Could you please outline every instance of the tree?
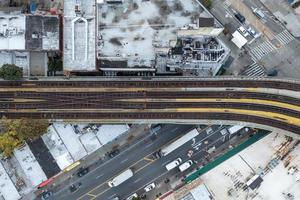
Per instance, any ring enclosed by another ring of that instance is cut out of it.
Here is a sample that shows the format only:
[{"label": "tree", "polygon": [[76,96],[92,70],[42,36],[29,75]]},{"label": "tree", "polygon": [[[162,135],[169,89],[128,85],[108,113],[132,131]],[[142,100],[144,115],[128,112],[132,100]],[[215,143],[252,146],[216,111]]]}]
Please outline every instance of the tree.
[{"label": "tree", "polygon": [[18,134],[21,140],[25,140],[32,139],[32,140],[36,139],[46,132],[48,127],[48,122],[47,120],[39,119],[33,119],[23,118],[17,121],[19,122],[17,124],[18,128]]},{"label": "tree", "polygon": [[48,58],[48,71],[51,72],[62,71],[63,69],[62,59],[60,55],[58,54],[53,55],[55,56],[49,57]]},{"label": "tree", "polygon": [[141,200],[141,198],[139,197],[133,197],[132,200]]},{"label": "tree", "polygon": [[212,5],[212,1],[210,0],[202,0],[203,5],[208,9],[211,9]]},{"label": "tree", "polygon": [[13,64],[4,64],[0,69],[0,77],[6,80],[20,80],[23,76],[23,69]]},{"label": "tree", "polygon": [[34,140],[47,131],[48,125],[48,124],[47,120],[37,119],[29,119],[25,118],[14,120],[16,119],[10,119],[2,118],[0,121],[0,151],[5,155],[3,156],[9,157],[12,155],[14,148],[18,147],[19,146],[26,140]]}]

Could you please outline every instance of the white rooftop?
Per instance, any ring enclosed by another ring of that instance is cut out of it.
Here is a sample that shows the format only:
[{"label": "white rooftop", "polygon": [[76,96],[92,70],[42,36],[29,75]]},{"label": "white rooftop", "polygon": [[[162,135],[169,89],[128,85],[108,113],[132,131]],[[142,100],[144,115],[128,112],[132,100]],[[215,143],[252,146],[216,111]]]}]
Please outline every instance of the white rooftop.
[{"label": "white rooftop", "polygon": [[25,35],[26,19],[25,15],[4,15],[0,14],[0,50],[24,50],[25,48]]},{"label": "white rooftop", "polygon": [[198,186],[190,191],[191,195],[193,196],[194,200],[211,200],[211,195],[210,193],[204,184],[202,184]]},{"label": "white rooftop", "polygon": [[107,144],[109,142],[110,142],[119,136],[123,134],[127,131],[129,130],[129,126],[126,124],[124,125],[102,125],[99,127],[99,131],[97,132],[97,136],[99,139],[102,145]]},{"label": "white rooftop", "polygon": [[178,29],[186,25],[196,23],[199,16],[209,16],[209,14],[204,11],[196,0],[159,1],[152,1],[134,0],[132,1],[126,1],[119,5],[98,4],[98,43],[98,57],[103,59],[114,60],[124,60],[128,62],[128,67],[141,66],[151,67],[155,58],[155,53],[154,48],[163,47],[169,47],[170,40],[174,40],[177,38],[176,34]]},{"label": "white rooftop", "polygon": [[16,200],[20,199],[21,196],[19,194],[14,184],[7,173],[3,166],[1,162],[0,163],[0,198],[1,196],[5,199],[3,200]]},{"label": "white rooftop", "polygon": [[69,124],[56,123],[53,125],[61,139],[64,144],[71,155],[73,157],[74,161],[76,161],[82,158],[87,155],[87,152],[80,141],[77,134],[74,131],[71,125]]},{"label": "white rooftop", "polygon": [[74,161],[71,156],[66,147],[54,128],[53,129],[53,125],[52,125],[48,128],[48,132],[42,136],[42,138],[45,144],[49,150],[51,154],[60,168],[62,170],[72,164]]},{"label": "white rooftop", "polygon": [[95,32],[96,32],[95,27],[95,0],[64,0],[64,26],[63,49],[64,53],[63,64],[64,70],[73,71],[79,70],[80,71],[96,71]]},{"label": "white rooftop", "polygon": [[231,41],[239,48],[241,48],[247,43],[247,39],[243,36],[237,31],[235,31],[232,35],[233,37]]},{"label": "white rooftop", "polygon": [[47,178],[44,172],[39,164],[35,158],[28,145],[25,142],[24,146],[21,147],[14,150],[14,155],[17,160],[19,163],[26,176],[31,182],[34,187],[38,185],[42,182],[46,180],[47,180]]}]

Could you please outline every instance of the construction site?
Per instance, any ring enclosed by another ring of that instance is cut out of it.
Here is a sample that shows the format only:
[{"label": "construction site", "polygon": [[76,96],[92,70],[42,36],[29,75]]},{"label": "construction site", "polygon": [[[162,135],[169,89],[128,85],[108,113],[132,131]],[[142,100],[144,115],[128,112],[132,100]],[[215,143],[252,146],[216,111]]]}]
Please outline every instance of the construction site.
[{"label": "construction site", "polygon": [[299,140],[273,132],[262,139],[210,171],[199,178],[198,179],[198,184],[205,184],[210,191],[214,199],[232,200],[236,199],[243,200],[276,199],[277,200],[293,200],[300,199],[300,194],[299,190],[300,184],[300,180],[299,165],[300,161],[299,152],[300,148],[299,144]]}]

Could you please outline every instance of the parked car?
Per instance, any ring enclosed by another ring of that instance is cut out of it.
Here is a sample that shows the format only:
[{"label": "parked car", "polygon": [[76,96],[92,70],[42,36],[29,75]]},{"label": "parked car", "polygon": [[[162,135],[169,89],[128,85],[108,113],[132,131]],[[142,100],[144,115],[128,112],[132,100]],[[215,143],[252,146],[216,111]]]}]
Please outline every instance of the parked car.
[{"label": "parked car", "polygon": [[78,172],[77,173],[78,177],[82,177],[83,176],[89,172],[89,169],[87,168],[80,168]]},{"label": "parked car", "polygon": [[236,15],[235,13],[235,17],[242,23],[245,23],[245,17],[239,13],[238,13]]},{"label": "parked car", "polygon": [[249,36],[249,34],[246,29],[242,26],[241,25],[238,29],[239,32],[245,37]]},{"label": "parked car", "polygon": [[46,191],[48,192],[43,192],[41,196],[41,200],[47,200],[51,198],[49,197],[51,197],[53,193],[50,191]]},{"label": "parked car", "polygon": [[156,186],[154,182],[150,184],[144,188],[145,192],[148,192],[155,188],[155,186]]},{"label": "parked car", "polygon": [[247,30],[250,34],[252,36],[253,36],[255,39],[258,35],[254,29],[254,27],[253,29],[250,25]]},{"label": "parked car", "polygon": [[253,12],[258,18],[262,19],[266,16],[265,15],[260,9],[256,8],[252,10],[254,11]]},{"label": "parked car", "polygon": [[136,199],[138,197],[137,193],[135,193],[133,194],[127,198],[125,199],[127,200],[131,200],[135,197]]},{"label": "parked car", "polygon": [[72,184],[69,188],[70,192],[73,193],[79,189],[74,185],[76,184]]},{"label": "parked car", "polygon": [[192,167],[193,161],[191,160],[189,160],[179,166],[179,170],[182,172],[189,168],[191,165]]},{"label": "parked car", "polygon": [[108,155],[110,158],[114,157],[120,153],[119,149],[116,149],[112,150],[112,151],[108,153]]}]

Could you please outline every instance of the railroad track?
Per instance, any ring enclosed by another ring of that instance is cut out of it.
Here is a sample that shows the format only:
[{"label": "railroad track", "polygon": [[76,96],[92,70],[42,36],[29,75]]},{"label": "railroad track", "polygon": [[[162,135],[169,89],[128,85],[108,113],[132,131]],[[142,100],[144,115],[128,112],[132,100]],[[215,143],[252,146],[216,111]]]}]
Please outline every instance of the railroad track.
[{"label": "railroad track", "polygon": [[[170,81],[163,80],[119,81],[18,81],[14,82],[6,81],[0,81],[0,117],[16,118],[27,117],[31,118],[58,119],[70,120],[75,119],[95,119],[115,122],[116,121],[157,119],[164,120],[195,120],[199,119],[216,120],[228,120],[241,121],[261,124],[278,128],[300,134],[300,99],[287,93],[279,95],[279,91],[287,91],[296,92],[300,91],[300,84],[295,82],[268,80],[231,80],[209,79],[193,81],[188,80]],[[262,88],[275,90],[273,92],[265,93],[257,90]],[[214,89],[223,89],[218,92]]]}]

